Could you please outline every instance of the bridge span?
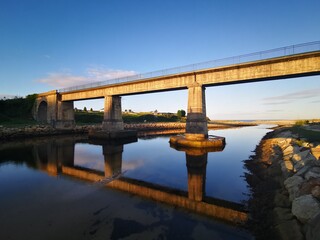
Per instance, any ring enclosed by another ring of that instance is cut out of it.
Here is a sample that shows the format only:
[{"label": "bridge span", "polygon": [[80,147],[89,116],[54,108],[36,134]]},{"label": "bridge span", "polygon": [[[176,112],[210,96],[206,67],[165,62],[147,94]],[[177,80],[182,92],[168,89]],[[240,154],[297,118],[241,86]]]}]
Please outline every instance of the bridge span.
[{"label": "bridge span", "polygon": [[73,102],[79,100],[104,98],[104,116],[102,128],[107,131],[123,131],[123,124],[121,106],[121,96],[184,89],[188,89],[188,102],[186,132],[186,136],[191,139],[206,139],[208,135],[206,116],[205,87],[212,87],[221,85],[268,81],[316,75],[320,75],[320,41],[315,42],[297,45],[246,55],[173,69],[171,69],[102,82],[72,87],[39,94],[34,109],[34,116],[37,120],[53,124],[57,128],[70,128],[74,127],[74,109]]}]

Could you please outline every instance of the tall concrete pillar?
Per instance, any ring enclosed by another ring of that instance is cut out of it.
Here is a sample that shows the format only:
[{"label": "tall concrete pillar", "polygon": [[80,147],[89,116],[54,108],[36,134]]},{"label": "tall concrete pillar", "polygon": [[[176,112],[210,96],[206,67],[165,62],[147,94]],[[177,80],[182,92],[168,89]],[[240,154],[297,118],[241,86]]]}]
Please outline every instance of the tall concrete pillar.
[{"label": "tall concrete pillar", "polygon": [[60,101],[58,101],[58,106],[57,119],[55,123],[55,128],[62,129],[69,129],[74,127],[75,126],[74,113],[74,106],[73,101],[64,102]]},{"label": "tall concrete pillar", "polygon": [[111,177],[120,173],[121,173],[122,163],[122,159],[123,145],[103,145],[103,153],[105,161],[105,177]]},{"label": "tall concrete pillar", "polygon": [[207,157],[208,153],[200,154],[202,153],[198,154],[190,153],[186,152],[186,158],[188,174],[188,198],[195,201],[202,201],[205,194],[206,169],[207,161]]},{"label": "tall concrete pillar", "polygon": [[119,96],[107,96],[105,97],[104,108],[104,119],[102,124],[102,128],[103,130],[112,131],[116,131],[123,130],[124,126],[122,117],[121,102],[121,97]]},{"label": "tall concrete pillar", "polygon": [[196,83],[193,85],[188,87],[188,106],[187,113],[186,132],[185,137],[189,140],[202,140],[208,138],[208,131],[206,115],[205,91],[204,87]]}]

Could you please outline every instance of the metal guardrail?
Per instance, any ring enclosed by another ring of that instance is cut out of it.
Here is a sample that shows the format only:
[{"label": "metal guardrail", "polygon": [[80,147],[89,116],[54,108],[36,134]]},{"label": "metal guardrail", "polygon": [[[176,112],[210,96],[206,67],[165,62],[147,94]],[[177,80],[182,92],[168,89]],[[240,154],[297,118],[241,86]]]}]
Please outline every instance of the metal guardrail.
[{"label": "metal guardrail", "polygon": [[62,93],[67,92],[86,89],[128,82],[163,76],[188,72],[198,71],[199,70],[224,66],[243,63],[274,58],[317,51],[320,51],[320,40],[312,42],[294,45],[253,53],[231,57],[215,60],[194,64],[187,65],[179,67],[171,68],[162,70],[139,74],[118,78],[81,85],[60,89],[57,91]]}]

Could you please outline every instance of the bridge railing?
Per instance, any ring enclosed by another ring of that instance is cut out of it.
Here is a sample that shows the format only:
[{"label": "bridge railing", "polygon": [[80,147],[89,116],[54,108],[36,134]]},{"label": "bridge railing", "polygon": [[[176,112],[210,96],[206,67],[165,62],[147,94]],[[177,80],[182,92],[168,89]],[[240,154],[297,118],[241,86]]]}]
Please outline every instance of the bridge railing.
[{"label": "bridge railing", "polygon": [[191,72],[200,70],[205,69],[226,66],[236,64],[245,63],[254,61],[263,60],[279,57],[311,52],[320,51],[320,40],[312,42],[288,46],[269,50],[236,56],[204,62],[193,64],[172,68],[145,73],[132,75],[124,77],[111,79],[106,80],[67,88],[59,89],[58,92],[67,92],[86,89],[93,88],[110,85],[136,81],[151,78],[187,72]]}]

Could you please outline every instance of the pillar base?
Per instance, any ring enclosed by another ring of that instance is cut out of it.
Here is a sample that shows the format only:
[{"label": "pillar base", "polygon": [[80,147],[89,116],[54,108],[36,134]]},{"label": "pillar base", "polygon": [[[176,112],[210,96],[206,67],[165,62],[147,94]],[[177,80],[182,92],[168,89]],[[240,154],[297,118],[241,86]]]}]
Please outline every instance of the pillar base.
[{"label": "pillar base", "polygon": [[196,136],[192,136],[192,134],[187,134],[184,136],[174,136],[170,138],[170,144],[174,146],[192,148],[218,148],[223,149],[226,143],[225,142],[225,138],[223,137],[215,136],[211,136],[208,138],[203,137],[197,135],[204,135],[202,134],[193,134]]},{"label": "pillar base", "polygon": [[124,128],[124,124],[122,120],[122,119],[120,120],[104,120],[102,123],[102,129],[105,131],[122,131]]},{"label": "pillar base", "polygon": [[90,130],[88,134],[89,138],[94,139],[104,139],[109,140],[126,139],[137,139],[137,131],[127,130],[112,131],[102,130]]},{"label": "pillar base", "polygon": [[75,121],[73,120],[58,120],[56,121],[55,121],[52,123],[54,128],[59,129],[73,129],[75,126]]}]

